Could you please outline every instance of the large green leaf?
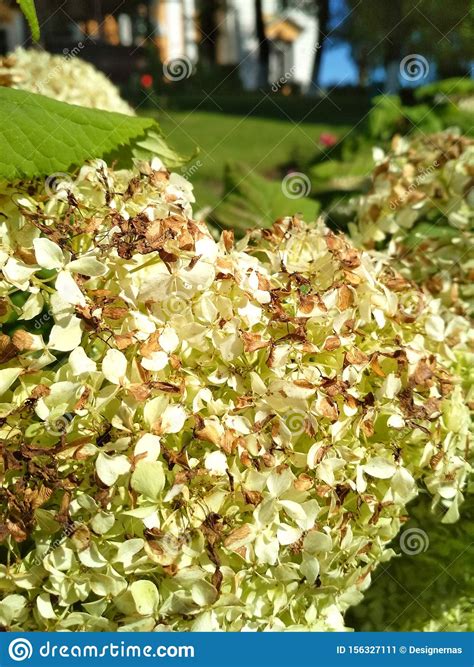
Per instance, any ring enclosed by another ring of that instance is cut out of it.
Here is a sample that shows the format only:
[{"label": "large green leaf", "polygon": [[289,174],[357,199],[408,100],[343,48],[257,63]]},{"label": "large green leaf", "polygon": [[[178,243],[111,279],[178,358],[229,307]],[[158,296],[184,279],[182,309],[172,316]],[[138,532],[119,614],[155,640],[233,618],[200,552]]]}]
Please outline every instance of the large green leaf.
[{"label": "large green leaf", "polygon": [[172,148],[167,142],[158,127],[154,127],[147,131],[145,136],[138,139],[131,144],[123,147],[118,151],[114,151],[111,156],[106,156],[106,160],[115,160],[119,166],[128,166],[133,158],[143,160],[147,160],[157,155],[169,169],[173,169],[181,167],[197,156],[198,150],[196,149],[192,155],[182,155]]},{"label": "large green leaf", "polygon": [[318,163],[310,168],[310,174],[313,193],[319,194],[333,192],[351,192],[366,191],[370,185],[370,170],[373,164],[371,156],[365,156],[355,155],[351,161],[347,161],[329,159]]},{"label": "large green leaf", "polygon": [[217,223],[224,227],[232,228],[238,233],[244,233],[248,229],[258,227],[269,227],[279,218],[291,215],[300,214],[309,222],[313,221],[317,215],[320,207],[318,202],[307,197],[290,198],[285,194],[281,181],[271,181],[251,171],[250,167],[241,163],[232,163],[226,166],[226,192],[223,200],[214,210],[212,216]]},{"label": "large green leaf", "polygon": [[35,6],[34,0],[16,0],[19,6],[28,22],[31,32],[32,36],[35,41],[38,41],[40,37],[40,29]]},{"label": "large green leaf", "polygon": [[[155,120],[141,117],[132,117],[121,114],[85,108],[60,102],[40,95],[8,88],[0,88],[0,179],[13,180],[21,178],[29,178],[61,172],[80,165],[86,160],[111,155],[122,147],[145,139],[149,130],[160,135],[160,129]],[[166,164],[166,155],[163,159]]]}]

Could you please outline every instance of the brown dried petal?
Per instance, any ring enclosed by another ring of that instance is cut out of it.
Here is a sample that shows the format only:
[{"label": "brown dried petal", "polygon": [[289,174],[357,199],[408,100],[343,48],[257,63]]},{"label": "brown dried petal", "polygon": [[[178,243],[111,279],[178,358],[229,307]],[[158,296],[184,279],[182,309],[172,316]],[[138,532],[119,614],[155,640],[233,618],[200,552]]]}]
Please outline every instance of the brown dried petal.
[{"label": "brown dried petal", "polygon": [[347,309],[353,302],[353,294],[351,289],[346,285],[344,285],[339,288],[338,293],[338,309],[342,311]]},{"label": "brown dried petal", "polygon": [[366,364],[368,361],[368,357],[362,351],[355,347],[353,349],[348,351],[345,356],[346,356],[346,361],[351,364],[358,365]]},{"label": "brown dried petal", "polygon": [[250,353],[260,349],[266,348],[271,344],[270,341],[264,341],[260,335],[244,332],[240,332],[243,340],[245,352]]},{"label": "brown dried petal", "polygon": [[340,347],[342,345],[338,336],[329,336],[326,340],[324,344],[323,349],[327,351],[332,351]]},{"label": "brown dried petal", "polygon": [[249,524],[243,524],[243,525],[235,529],[225,538],[224,542],[224,546],[231,549],[236,544],[242,540],[244,540],[249,536],[251,532]]}]

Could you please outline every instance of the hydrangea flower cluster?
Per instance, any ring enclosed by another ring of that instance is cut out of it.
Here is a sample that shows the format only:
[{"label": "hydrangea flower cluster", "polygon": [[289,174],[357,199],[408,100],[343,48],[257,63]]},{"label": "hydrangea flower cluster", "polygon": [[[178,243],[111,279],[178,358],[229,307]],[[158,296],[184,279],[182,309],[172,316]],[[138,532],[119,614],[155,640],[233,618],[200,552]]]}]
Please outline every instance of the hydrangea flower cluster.
[{"label": "hydrangea flower cluster", "polygon": [[0,435],[2,458],[0,497],[0,535],[2,545],[0,621],[10,630],[344,630],[344,610],[361,599],[376,566],[394,553],[387,546],[406,519],[407,503],[426,487],[447,523],[456,520],[468,466],[465,460],[469,422],[450,329],[439,315],[440,304],[393,270],[385,258],[358,250],[343,236],[333,234],[321,224],[310,227],[296,219],[286,219],[235,244],[229,231],[216,242],[204,225],[192,219],[192,190],[187,181],[155,160],[128,171],[114,171],[99,161],[83,166],[74,182],[58,183],[53,193],[39,181],[2,186],[0,193]]},{"label": "hydrangea flower cluster", "polygon": [[388,252],[401,272],[423,286],[433,294],[442,299],[445,306],[457,313],[474,314],[473,278],[474,274],[474,190],[472,186],[472,177],[474,166],[474,141],[451,130],[429,136],[418,135],[413,139],[397,137],[393,139],[390,155],[386,155],[378,149],[374,150],[377,163],[372,176],[372,188],[368,195],[363,195],[356,203],[356,219],[351,231],[357,243],[370,247],[389,238]]},{"label": "hydrangea flower cluster", "polygon": [[[104,74],[72,52],[67,55],[54,55],[48,52],[34,49],[24,49],[20,47],[6,57],[0,59],[0,85],[41,94],[70,104],[116,112],[128,115],[134,115],[134,110],[121,97],[118,90]],[[75,48],[80,52],[79,47]]]}]

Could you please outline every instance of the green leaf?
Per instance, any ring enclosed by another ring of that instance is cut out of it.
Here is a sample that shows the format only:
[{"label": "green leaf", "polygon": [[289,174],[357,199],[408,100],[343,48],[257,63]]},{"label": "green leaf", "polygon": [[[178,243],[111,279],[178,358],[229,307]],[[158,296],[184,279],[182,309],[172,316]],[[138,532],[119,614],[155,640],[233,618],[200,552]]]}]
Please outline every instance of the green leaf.
[{"label": "green leaf", "polygon": [[172,169],[183,166],[196,156],[197,149],[194,154],[189,156],[183,156],[169,146],[160,130],[156,122],[152,127],[146,130],[145,134],[129,144],[121,147],[104,156],[104,159],[109,163],[115,163],[118,168],[128,168],[133,159],[145,160],[149,160],[154,157],[160,158],[167,168]]},{"label": "green leaf", "polygon": [[71,105],[29,92],[0,87],[0,179],[13,180],[23,178],[29,178],[67,171],[72,167],[81,165],[88,159],[101,158],[122,146],[144,137],[147,130],[153,127],[159,131],[156,121],[146,118],[130,116]]},{"label": "green leaf", "polygon": [[435,225],[431,223],[422,222],[417,225],[408,233],[404,242],[407,247],[414,248],[421,244],[428,239],[434,239],[442,242],[449,243],[454,239],[459,236],[460,232],[454,228],[445,224]]},{"label": "green leaf", "polygon": [[319,194],[333,192],[348,192],[367,191],[370,184],[370,174],[368,172],[372,163],[372,156],[364,154],[362,155],[356,155],[351,159],[347,161],[329,159],[321,162],[313,166],[310,171],[311,180],[313,193]]},{"label": "green leaf", "polygon": [[284,195],[281,181],[271,181],[257,174],[251,172],[247,165],[240,163],[232,163],[226,166],[226,193],[222,202],[213,210],[213,218],[222,226],[235,229],[237,233],[244,233],[248,229],[258,227],[269,227],[279,218],[300,213],[306,221],[311,222],[316,218],[320,206],[318,202],[307,197],[303,197],[292,199]]},{"label": "green leaf", "polygon": [[35,6],[34,0],[16,0],[19,6],[28,22],[31,32],[32,36],[35,41],[38,41],[40,37],[40,29]]},{"label": "green leaf", "polygon": [[133,148],[134,157],[141,159],[148,159],[154,156],[159,156],[168,168],[175,168],[183,166],[192,160],[198,155],[199,151],[197,147],[192,155],[185,156],[181,155],[168,145],[162,134],[155,129],[153,129],[146,134],[145,139],[140,139]]}]

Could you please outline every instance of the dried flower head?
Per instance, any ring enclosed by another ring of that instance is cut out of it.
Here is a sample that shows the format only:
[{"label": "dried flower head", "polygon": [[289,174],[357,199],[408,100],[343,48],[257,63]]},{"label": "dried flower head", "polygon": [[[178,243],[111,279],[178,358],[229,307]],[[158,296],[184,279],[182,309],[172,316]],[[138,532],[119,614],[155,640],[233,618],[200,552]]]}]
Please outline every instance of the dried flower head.
[{"label": "dried flower head", "polygon": [[432,135],[417,135],[412,139],[394,137],[389,155],[376,151],[377,162],[372,175],[372,190],[355,201],[355,221],[351,230],[357,244],[371,247],[383,241],[388,242],[388,253],[393,259],[394,265],[405,276],[415,281],[432,294],[442,299],[444,305],[456,313],[474,315],[473,283],[474,269],[474,219],[473,215],[474,195],[473,183],[474,163],[474,141],[452,130]]}]

